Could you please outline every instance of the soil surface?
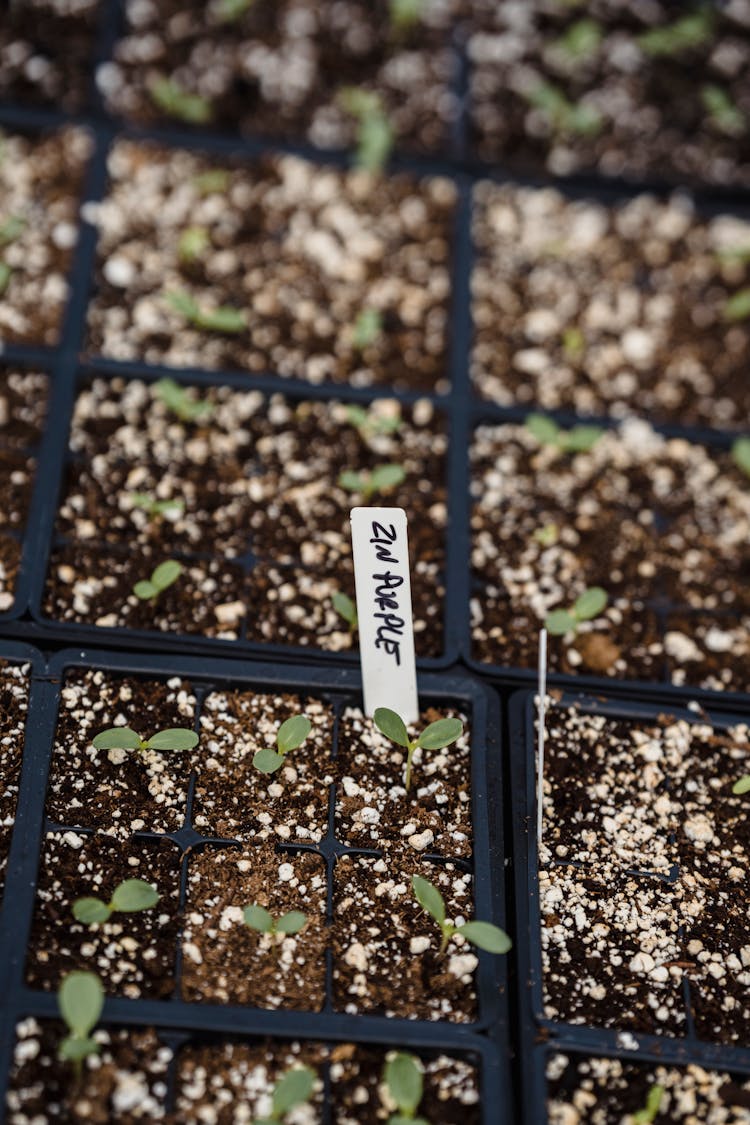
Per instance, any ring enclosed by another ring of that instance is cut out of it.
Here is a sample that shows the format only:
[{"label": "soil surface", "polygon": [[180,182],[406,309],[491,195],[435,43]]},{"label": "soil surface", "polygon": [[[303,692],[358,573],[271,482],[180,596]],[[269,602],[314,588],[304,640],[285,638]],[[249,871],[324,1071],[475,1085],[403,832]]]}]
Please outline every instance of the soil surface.
[{"label": "soil surface", "polygon": [[82,109],[87,99],[88,85],[93,79],[92,53],[95,45],[99,0],[25,0],[19,4],[12,3],[4,10],[0,35],[0,98],[21,105],[40,104],[71,112]]},{"label": "soil surface", "polygon": [[750,954],[746,913],[749,893],[750,837],[746,798],[732,793],[732,784],[750,768],[750,737],[746,724],[725,731],[698,719],[624,720],[556,706],[549,712],[543,859],[540,883],[546,1017],[552,1020],[679,1036],[694,1031],[700,1040],[745,1044],[750,1013]]},{"label": "soil surface", "polygon": [[[311,853],[281,854],[270,845],[243,850],[207,848],[190,859],[185,924],[183,931],[181,989],[182,999],[275,1008],[320,1011],[325,999],[326,894],[327,886],[325,860]],[[243,907],[254,905],[263,906],[277,920],[289,911],[300,911],[307,917],[302,931],[288,936],[260,933],[243,923]]]},{"label": "soil surface", "polygon": [[[46,613],[58,620],[200,634],[213,637],[343,650],[353,646],[352,630],[333,608],[332,595],[339,591],[354,597],[349,511],[365,498],[338,485],[341,472],[368,473],[385,464],[400,464],[406,479],[387,493],[387,502],[407,509],[410,519],[415,634],[419,655],[439,656],[443,646],[442,601],[445,560],[444,531],[447,521],[444,423],[426,399],[404,408],[393,400],[377,400],[367,408],[363,422],[345,404],[297,400],[222,387],[189,391],[212,407],[202,420],[183,424],[166,408],[154,386],[138,380],[98,379],[78,397],[70,440],[70,457],[57,525],[59,545],[53,553],[46,602]],[[133,585],[166,558],[177,558],[186,570],[156,601],[139,601],[132,592]],[[153,518],[133,503],[139,493],[155,499],[182,501],[183,511]]]},{"label": "soil surface", "polygon": [[198,95],[205,103],[199,107],[211,126],[256,135],[304,138],[322,147],[340,147],[354,141],[353,123],[338,103],[342,87],[355,86],[378,93],[398,141],[420,149],[442,148],[448,143],[450,123],[459,109],[451,90],[456,65],[450,51],[451,17],[458,6],[457,0],[436,0],[422,6],[421,17],[413,27],[396,30],[390,21],[388,0],[317,0],[255,0],[238,19],[223,19],[220,2],[149,2],[127,5],[124,35],[115,48],[115,61],[98,69],[97,82],[113,110],[147,123],[164,117],[150,92],[155,82],[168,78],[185,94]]},{"label": "soil surface", "polygon": [[[538,631],[550,610],[570,607],[586,588],[600,586],[608,593],[608,606],[596,619],[580,623],[577,633],[549,639],[551,669],[656,682],[681,677],[682,665],[690,666],[690,681],[698,686],[718,686],[711,667],[715,651],[701,652],[699,635],[664,629],[657,611],[698,610],[726,632],[728,620],[733,620],[733,632],[724,638],[723,663],[730,670],[725,682],[738,683],[746,679],[746,638],[740,622],[748,604],[750,481],[727,454],[679,439],[663,439],[644,422],[631,419],[600,437],[588,453],[570,454],[540,443],[524,425],[480,426],[475,433],[472,451],[473,538],[472,561],[475,585],[471,608],[475,657],[495,664],[536,667]],[[539,542],[538,533],[551,533],[552,542]]]},{"label": "soil surface", "polygon": [[16,805],[24,744],[29,688],[28,676],[30,669],[28,665],[17,665],[0,659],[0,901],[3,894],[8,857],[15,818]]},{"label": "soil surface", "polygon": [[693,1065],[681,1068],[658,1065],[645,1066],[614,1059],[581,1057],[576,1055],[551,1054],[547,1065],[549,1125],[621,1125],[645,1107],[650,1090],[657,1084],[664,1088],[660,1110],[654,1120],[657,1125],[679,1122],[689,1125],[700,1122],[716,1125],[745,1125],[750,1119],[750,1081],[742,1077]]},{"label": "soil surface", "polygon": [[[483,158],[526,170],[543,168],[558,175],[593,169],[608,176],[747,186],[750,182],[750,12],[743,2],[724,5],[674,4],[670,0],[625,4],[618,0],[600,0],[584,5],[547,0],[472,0],[474,20],[467,43],[471,69],[470,115],[476,149]],[[690,29],[676,45],[673,31],[687,18]]]},{"label": "soil surface", "polygon": [[[89,351],[122,360],[134,359],[177,367],[232,370],[359,385],[384,384],[403,389],[445,390],[450,289],[449,264],[455,187],[445,179],[416,180],[400,175],[381,180],[361,172],[341,172],[288,156],[239,166],[213,164],[190,153],[120,141],[109,156],[110,189],[96,213],[100,236],[95,298],[89,309]],[[197,326],[172,305],[174,294],[189,296],[202,313],[229,307],[240,320],[227,332]],[[358,337],[357,322],[362,313],[380,314],[380,328]],[[198,229],[199,245],[185,253],[183,236]]]},{"label": "soil surface", "polygon": [[472,281],[475,328],[472,371],[475,388],[483,397],[501,405],[531,404],[589,415],[621,417],[632,413],[686,425],[744,428],[750,408],[750,386],[746,375],[750,354],[750,325],[742,309],[732,314],[732,300],[747,287],[750,256],[750,223],[726,213],[703,219],[683,193],[663,203],[645,194],[612,208],[591,200],[569,200],[554,190],[484,185],[477,187],[474,229],[479,255]]},{"label": "soil surface", "polygon": [[68,274],[77,237],[78,206],[85,166],[90,150],[90,137],[82,129],[67,129],[57,133],[30,137],[5,132],[1,134],[0,193],[3,203],[2,229],[0,233],[0,260],[9,270],[6,283],[0,287],[0,344],[56,345],[58,341],[61,323],[68,292]]},{"label": "soil surface", "polygon": [[[62,834],[49,832],[43,849],[37,891],[37,901],[28,954],[26,978],[29,985],[55,991],[67,972],[78,970],[97,972],[108,995],[167,998],[173,991],[175,951],[178,923],[177,915],[180,881],[180,851],[167,841],[121,840],[99,834],[85,835],[69,831]],[[143,879],[155,887],[161,899],[152,909],[128,913],[114,912],[105,923],[86,925],[74,920],[73,905],[78,898],[95,897],[109,904],[114,890],[124,879]]]}]

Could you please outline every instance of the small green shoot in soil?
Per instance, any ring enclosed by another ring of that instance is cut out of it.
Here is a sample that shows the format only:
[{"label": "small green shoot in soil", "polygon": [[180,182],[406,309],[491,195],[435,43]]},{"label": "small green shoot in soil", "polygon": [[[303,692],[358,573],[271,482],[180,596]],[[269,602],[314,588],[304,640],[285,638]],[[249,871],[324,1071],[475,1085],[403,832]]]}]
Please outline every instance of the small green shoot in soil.
[{"label": "small green shoot in soil", "polygon": [[83,1060],[91,1055],[100,1054],[100,1045],[90,1035],[100,1017],[104,1002],[104,992],[100,978],[94,972],[72,971],[63,978],[57,996],[59,1011],[68,1029],[68,1035],[61,1041],[58,1052],[59,1059],[72,1062],[77,1078],[81,1076]]},{"label": "small green shoot in soil", "polygon": [[198,95],[185,92],[177,81],[171,78],[160,77],[152,82],[149,88],[149,93],[152,100],[157,109],[170,116],[192,125],[206,125],[212,118],[212,107],[210,101]]},{"label": "small green shoot in soil", "polygon": [[244,923],[249,927],[261,933],[267,933],[273,936],[295,935],[303,928],[307,920],[307,916],[299,911],[290,911],[275,919],[270,912],[258,904],[244,907],[243,914]]},{"label": "small green shoot in soil", "polygon": [[744,795],[750,792],[750,775],[745,775],[734,783],[732,790],[733,794],[738,795]]},{"label": "small green shoot in soil", "polygon": [[746,287],[733,294],[725,303],[722,312],[723,317],[725,321],[735,322],[746,320],[750,315],[750,287]]},{"label": "small green shoot in soil", "polygon": [[398,409],[393,413],[383,413],[374,409],[367,410],[359,405],[349,405],[346,410],[347,421],[356,428],[365,442],[370,441],[373,437],[386,436],[398,432],[404,422]]},{"label": "small green shoot in soil", "polygon": [[557,523],[551,522],[533,531],[533,539],[543,547],[546,548],[556,545],[559,539],[559,529]]},{"label": "small green shoot in soil", "polygon": [[588,18],[582,18],[570,26],[562,37],[553,43],[553,48],[563,54],[571,63],[582,63],[594,57],[597,53],[602,41],[602,30],[600,26],[595,20]]},{"label": "small green shoot in soil", "polygon": [[581,359],[585,351],[585,338],[581,329],[576,326],[569,326],[563,331],[562,338],[562,345],[565,358],[570,362],[575,362]]},{"label": "small green shoot in soil", "polygon": [[671,57],[688,50],[700,48],[711,38],[714,31],[712,14],[707,7],[687,15],[668,25],[651,29],[638,36],[636,42],[643,52],[652,57]]},{"label": "small green shoot in soil", "polygon": [[177,519],[184,513],[185,503],[183,499],[178,497],[169,499],[159,500],[145,493],[130,493],[131,507],[143,510],[151,520],[162,518]]},{"label": "small green shoot in soil", "polygon": [[634,1125],[651,1125],[656,1119],[659,1114],[662,1102],[665,1092],[665,1088],[659,1084],[655,1084],[650,1087],[647,1095],[645,1107],[633,1114],[632,1121]]},{"label": "small green shoot in soil", "polygon": [[178,258],[185,264],[190,264],[201,260],[210,246],[210,238],[208,230],[204,227],[198,226],[192,226],[185,229],[180,236],[178,243]]},{"label": "small green shoot in soil", "polygon": [[217,11],[218,17],[222,22],[233,22],[239,19],[250,10],[256,0],[219,0]]},{"label": "small green shoot in soil", "polygon": [[402,466],[395,464],[388,464],[377,467],[370,472],[366,471],[358,472],[347,470],[342,471],[338,478],[338,485],[349,492],[361,494],[366,503],[376,494],[388,493],[399,485],[405,480],[406,474]]},{"label": "small green shoot in soil", "polygon": [[399,37],[406,35],[421,21],[425,0],[389,0],[389,16],[391,28],[395,35]]},{"label": "small green shoot in soil", "polygon": [[343,110],[357,121],[357,146],[355,160],[357,167],[372,173],[378,173],[383,170],[388,160],[394,141],[393,130],[384,109],[380,96],[375,92],[355,87],[346,87],[339,92],[339,103]]},{"label": "small green shoot in soil", "polygon": [[266,774],[271,774],[277,771],[283,764],[286,756],[289,752],[298,748],[307,738],[312,728],[311,721],[302,715],[295,715],[284,721],[279,727],[276,734],[276,751],[268,747],[262,748],[255,753],[252,764],[260,771]]},{"label": "small green shoot in soil", "polygon": [[415,738],[410,738],[405,724],[399,715],[390,709],[381,707],[375,710],[373,718],[375,725],[380,732],[393,742],[406,749],[407,755],[404,784],[406,791],[410,790],[413,754],[418,747],[425,750],[437,750],[442,749],[458,740],[463,733],[463,722],[455,717],[442,718],[431,723]]},{"label": "small green shoot in soil", "polygon": [[333,608],[348,625],[349,629],[352,634],[358,629],[358,618],[356,604],[350,597],[342,592],[338,591],[332,595]]},{"label": "small green shoot in soil", "polygon": [[95,897],[83,897],[73,902],[73,914],[76,920],[87,925],[106,922],[112,913],[131,913],[150,909],[158,903],[160,897],[152,885],[142,879],[126,879],[116,887],[109,903]]},{"label": "small green shoot in soil", "polygon": [[736,465],[750,478],[750,437],[742,437],[735,440],[732,446],[731,455]]},{"label": "small green shoot in soil", "polygon": [[177,416],[180,421],[187,423],[196,422],[210,415],[213,410],[212,404],[204,400],[196,400],[189,390],[170,378],[163,378],[156,383],[154,387],[155,394],[164,405]]},{"label": "small green shoot in soil", "polygon": [[307,1067],[294,1067],[283,1074],[275,1086],[272,1095],[272,1106],[270,1116],[256,1119],[252,1125],[280,1125],[291,1110],[308,1102],[312,1095],[316,1079],[315,1071]]},{"label": "small green shoot in soil", "polygon": [[730,136],[739,136],[745,131],[746,121],[744,114],[738,109],[724,89],[716,85],[708,84],[701,87],[701,100],[713,124],[723,133]]},{"label": "small green shoot in soil", "polygon": [[541,112],[551,130],[564,136],[594,136],[601,130],[603,122],[599,111],[593,106],[582,102],[572,103],[560,89],[552,83],[542,80],[523,93],[530,105]]},{"label": "small green shoot in soil", "polygon": [[365,308],[358,315],[354,325],[352,341],[356,351],[362,351],[374,344],[382,333],[383,323],[382,315],[379,310],[372,308]]},{"label": "small green shoot in soil", "polygon": [[[5,247],[13,243],[21,234],[26,226],[26,220],[19,216],[11,215],[0,224],[0,247]],[[0,259],[0,295],[6,290],[13,272],[12,267],[6,262]]]},{"label": "small green shoot in soil", "polygon": [[425,1118],[416,1116],[423,1094],[423,1077],[421,1068],[416,1058],[409,1054],[399,1052],[388,1058],[383,1073],[383,1082],[391,1099],[397,1105],[397,1113],[388,1117],[388,1125],[430,1125]]},{"label": "small green shoot in soil", "polygon": [[192,183],[200,195],[223,194],[228,189],[231,179],[231,175],[227,170],[221,169],[212,169],[197,175],[192,179]]},{"label": "small green shoot in soil", "polygon": [[606,607],[608,600],[608,595],[605,590],[600,587],[593,587],[584,591],[578,598],[571,609],[559,609],[551,611],[545,619],[545,627],[550,634],[559,636],[571,632],[575,633],[581,623],[596,618]]},{"label": "small green shoot in soil", "polygon": [[440,957],[444,954],[450,941],[454,934],[460,934],[472,944],[485,951],[497,954],[506,954],[512,946],[511,939],[503,930],[491,923],[477,921],[473,921],[457,926],[447,921],[445,902],[440,892],[433,883],[415,874],[412,878],[412,889],[422,909],[431,916],[441,931]]},{"label": "small green shoot in soil", "polygon": [[201,308],[192,296],[184,291],[166,293],[165,298],[174,311],[180,314],[189,323],[194,327],[202,331],[216,332],[224,334],[235,334],[244,331],[247,326],[245,314],[240,310],[231,306],[220,306],[211,310]]},{"label": "small green shoot in soil", "polygon": [[152,572],[150,578],[136,582],[132,589],[133,594],[140,600],[154,602],[162,592],[175,583],[183,572],[183,566],[175,560],[166,560],[155,568]]},{"label": "small green shoot in soil", "polygon": [[136,750],[141,753],[151,750],[188,750],[194,748],[200,740],[197,733],[185,728],[168,728],[159,731],[149,738],[144,740],[131,728],[124,725],[103,730],[93,738],[93,746],[97,749],[109,750],[114,749]]},{"label": "small green shoot in soil", "polygon": [[577,425],[566,431],[560,428],[555,421],[547,416],[539,414],[531,414],[526,418],[525,423],[526,428],[537,440],[541,444],[556,448],[562,452],[568,453],[587,452],[591,450],[604,432],[601,427],[590,425]]}]

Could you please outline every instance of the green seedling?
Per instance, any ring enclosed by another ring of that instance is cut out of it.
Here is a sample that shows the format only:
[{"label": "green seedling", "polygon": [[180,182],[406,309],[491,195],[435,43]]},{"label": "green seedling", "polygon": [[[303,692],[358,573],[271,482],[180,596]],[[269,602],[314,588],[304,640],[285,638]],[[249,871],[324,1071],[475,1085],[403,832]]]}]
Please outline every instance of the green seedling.
[{"label": "green seedling", "polygon": [[566,453],[587,452],[591,450],[604,432],[602,428],[590,425],[577,425],[567,431],[563,430],[553,419],[541,414],[531,414],[526,418],[525,425],[528,431],[538,440],[540,444],[552,447]]},{"label": "green seedling", "polygon": [[390,435],[397,432],[401,427],[403,423],[400,413],[386,414],[379,413],[373,409],[369,411],[357,405],[348,405],[346,412],[347,421],[357,429],[363,440],[368,441],[373,437]]},{"label": "green seedling", "polygon": [[603,38],[602,29],[596,21],[588,18],[584,18],[577,21],[568,28],[564,35],[553,44],[553,48],[562,53],[571,63],[580,63],[592,58],[597,54]]},{"label": "green seedling", "polygon": [[545,548],[553,546],[559,541],[559,529],[557,523],[551,522],[534,531],[533,536],[534,540]]},{"label": "green seedling", "polygon": [[81,1076],[83,1059],[99,1053],[100,1045],[90,1036],[101,1015],[104,1002],[104,991],[99,977],[92,972],[72,971],[65,976],[58,991],[57,997],[60,1014],[68,1029],[68,1035],[61,1041],[58,1052],[59,1059],[73,1063],[77,1078]]},{"label": "green seedling", "polygon": [[285,1072],[276,1084],[272,1094],[272,1106],[270,1116],[255,1120],[253,1125],[277,1125],[282,1122],[288,1113],[293,1109],[308,1102],[312,1094],[317,1076],[314,1071],[307,1067],[295,1067]]},{"label": "green seedling", "polygon": [[347,595],[342,592],[335,592],[332,597],[333,608],[348,625],[349,629],[352,634],[358,629],[358,616],[355,602]]},{"label": "green seedling", "polygon": [[150,578],[136,582],[132,589],[133,594],[140,600],[154,602],[162,592],[175,583],[183,572],[183,566],[175,560],[167,560],[156,567],[152,572]]},{"label": "green seedling", "polygon": [[707,7],[681,18],[673,23],[663,27],[654,28],[638,36],[636,42],[644,53],[654,58],[675,56],[685,51],[699,48],[709,41],[713,33],[713,17]]},{"label": "green seedling", "polygon": [[725,90],[715,85],[709,84],[701,87],[701,100],[711,120],[720,131],[730,136],[739,136],[745,131],[746,121],[744,114],[737,108]]},{"label": "green seedling", "polygon": [[738,291],[729,298],[723,307],[722,314],[725,321],[735,322],[746,320],[750,315],[750,287]]},{"label": "green seedling", "polygon": [[665,1088],[659,1084],[655,1084],[651,1086],[647,1095],[645,1107],[633,1114],[632,1121],[633,1125],[651,1125],[656,1119],[660,1111],[661,1105],[665,1092]]},{"label": "green seedling", "polygon": [[219,19],[223,22],[233,22],[239,19],[251,9],[256,0],[219,0],[217,12]]},{"label": "green seedling", "polygon": [[216,332],[226,334],[234,334],[244,331],[247,326],[246,316],[242,311],[231,306],[220,306],[212,310],[202,309],[192,296],[183,291],[166,293],[165,299],[174,311],[180,314],[186,321],[199,330]]},{"label": "green seedling", "polygon": [[578,598],[570,610],[562,609],[554,610],[548,614],[545,620],[545,627],[551,635],[563,635],[570,632],[576,632],[582,622],[596,618],[606,607],[608,600],[608,595],[605,590],[600,587],[594,587],[586,590]]},{"label": "green seedling", "polygon": [[187,227],[182,233],[178,243],[178,257],[184,264],[190,264],[199,261],[204,255],[210,246],[210,237],[206,228],[198,226]]},{"label": "green seedling", "polygon": [[9,245],[15,241],[21,234],[27,225],[25,219],[19,216],[11,215],[0,224],[0,247],[4,247]]},{"label": "green seedling", "polygon": [[599,111],[593,106],[582,103],[572,103],[558,87],[547,81],[541,81],[527,90],[524,95],[531,105],[542,113],[553,132],[566,136],[594,136],[601,130],[603,122]]},{"label": "green seedling", "polygon": [[387,163],[394,141],[394,133],[385,112],[381,98],[377,93],[355,87],[346,87],[339,93],[339,103],[344,111],[357,120],[357,145],[355,161],[358,167],[372,173],[380,173]]},{"label": "green seedling", "polygon": [[149,94],[155,106],[164,113],[192,125],[206,125],[212,118],[212,107],[210,102],[202,96],[185,92],[176,80],[162,77],[153,81],[149,87]]},{"label": "green seedling", "polygon": [[572,326],[565,329],[562,335],[562,345],[565,356],[569,361],[575,361],[580,359],[583,355],[585,351],[585,338],[581,329],[576,326]]},{"label": "green seedling", "polygon": [[388,492],[395,488],[405,480],[406,474],[402,466],[395,464],[387,464],[376,468],[371,471],[358,472],[347,470],[341,472],[338,479],[338,485],[349,492],[361,494],[366,503],[373,495]]},{"label": "green seedling", "polygon": [[220,194],[225,193],[230,184],[231,176],[228,171],[221,169],[213,169],[197,175],[192,179],[192,183],[200,195]]},{"label": "green seedling", "polygon": [[406,749],[407,753],[404,784],[408,793],[411,782],[413,754],[418,747],[427,750],[437,750],[442,749],[458,740],[463,733],[463,722],[455,717],[444,718],[431,723],[415,738],[410,738],[405,724],[399,715],[390,709],[381,707],[375,710],[373,720],[378,730],[394,743]]},{"label": "green seedling", "polygon": [[732,446],[731,455],[736,465],[750,478],[750,437],[742,437],[735,440]]},{"label": "green seedling", "polygon": [[422,909],[432,917],[440,929],[441,937],[439,956],[444,954],[453,935],[459,933],[472,944],[485,951],[497,954],[506,954],[512,946],[511,939],[503,930],[491,923],[474,921],[457,926],[447,921],[445,901],[439,890],[429,881],[415,874],[411,880],[414,893]]},{"label": "green seedling", "polygon": [[159,400],[183,422],[195,422],[212,414],[213,406],[209,402],[202,400],[196,400],[188,390],[171,378],[165,378],[160,380],[155,384],[154,391]]},{"label": "green seedling", "polygon": [[159,731],[144,741],[132,728],[125,726],[105,729],[94,737],[93,746],[97,749],[109,750],[114,749],[136,750],[144,755],[147,750],[163,751],[168,750],[190,750],[198,744],[199,738],[196,732],[183,728],[168,728]]},{"label": "green seedling", "polygon": [[253,757],[253,765],[260,771],[266,774],[271,774],[277,771],[283,764],[286,756],[289,752],[298,748],[306,739],[310,733],[312,725],[309,719],[302,715],[297,715],[289,718],[280,725],[276,734],[276,751],[268,747],[258,750]]},{"label": "green seedling", "polygon": [[282,915],[275,920],[270,912],[261,906],[255,904],[244,908],[243,913],[244,922],[248,927],[261,933],[267,933],[273,936],[284,936],[297,934],[306,924],[307,916],[299,911],[291,911]]},{"label": "green seedling", "polygon": [[83,897],[73,902],[73,915],[77,921],[89,925],[106,922],[112,913],[132,913],[150,909],[158,903],[160,897],[152,885],[142,879],[126,879],[116,887],[109,903],[95,897]]},{"label": "green seedling", "polygon": [[397,37],[405,36],[421,21],[425,0],[389,0],[389,16],[391,28]]},{"label": "green seedling", "polygon": [[355,322],[352,339],[354,346],[358,351],[362,351],[376,342],[382,332],[383,324],[383,318],[379,310],[371,308],[366,308],[359,313]]},{"label": "green seedling", "polygon": [[745,775],[734,783],[732,790],[733,794],[738,795],[744,795],[750,791],[750,775]]},{"label": "green seedling", "polygon": [[162,517],[171,518],[177,518],[183,514],[185,509],[185,502],[181,497],[162,500],[156,499],[145,493],[131,493],[130,498],[132,507],[145,511],[149,519],[157,519]]},{"label": "green seedling", "polygon": [[429,1125],[426,1119],[416,1115],[423,1096],[423,1078],[422,1071],[415,1056],[399,1052],[388,1059],[383,1072],[383,1082],[392,1100],[397,1105],[397,1113],[388,1117],[388,1125]]}]

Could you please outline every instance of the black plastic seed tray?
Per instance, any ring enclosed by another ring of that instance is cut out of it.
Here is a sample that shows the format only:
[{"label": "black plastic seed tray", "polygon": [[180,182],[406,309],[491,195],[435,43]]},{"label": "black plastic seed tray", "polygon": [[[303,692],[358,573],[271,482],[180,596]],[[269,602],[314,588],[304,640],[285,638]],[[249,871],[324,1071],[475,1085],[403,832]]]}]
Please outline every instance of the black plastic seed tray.
[{"label": "black plastic seed tray", "polygon": [[[196,726],[206,692],[224,687],[309,693],[332,704],[335,716],[331,762],[335,762],[338,743],[338,716],[346,705],[361,703],[359,676],[351,670],[233,663],[205,659],[154,657],[67,649],[51,659],[46,666],[36,657],[22,778],[0,925],[0,953],[3,1025],[0,1075],[7,1076],[13,1026],[25,1015],[50,1016],[56,1012],[55,996],[29,988],[25,982],[25,962],[35,901],[38,863],[43,840],[49,832],[87,834],[85,806],[78,825],[51,823],[45,815],[45,795],[61,692],[66,675],[95,669],[125,676],[164,680],[176,676],[189,680],[197,701]],[[333,960],[330,948],[326,954],[325,1004],[320,1012],[269,1010],[226,1004],[185,1002],[179,998],[180,942],[175,950],[175,994],[166,1000],[110,998],[105,1002],[104,1021],[172,1029],[190,1034],[203,1032],[376,1043],[424,1051],[453,1049],[481,1056],[489,1093],[487,1125],[497,1122],[509,1101],[507,1073],[506,959],[480,953],[475,982],[479,1017],[473,1024],[349,1014],[335,1010],[333,999]],[[422,675],[419,682],[422,704],[454,705],[471,715],[471,750],[473,845],[472,859],[455,859],[455,867],[473,873],[475,916],[503,924],[504,868],[500,804],[502,777],[499,738],[499,710],[495,695],[474,681],[458,676]],[[181,849],[180,912],[184,909],[190,858],[203,848],[232,848],[238,841],[203,835],[191,821],[195,778],[192,774],[183,826],[173,833],[134,832],[134,841],[167,838]],[[327,873],[327,924],[331,922],[334,866],[343,855],[379,856],[377,850],[344,846],[336,837],[334,819],[336,782],[331,784],[328,799],[328,830],[317,844],[276,844],[280,855],[308,851],[323,857]],[[22,646],[7,645],[1,650],[16,658],[32,651]],[[448,855],[422,854],[424,861],[441,864],[452,859]],[[490,1049],[482,1032],[491,1027],[500,1049]]]},{"label": "black plastic seed tray", "polygon": [[[510,782],[514,799],[512,814],[513,868],[518,978],[518,1028],[522,1045],[523,1085],[528,1123],[544,1122],[542,1104],[545,1058],[552,1046],[595,1055],[601,1053],[624,1059],[654,1061],[678,1065],[692,1063],[750,1075],[750,1040],[745,1047],[699,1040],[693,1024],[690,987],[687,976],[683,977],[684,1035],[656,1035],[557,1021],[547,1017],[544,1010],[538,853],[536,818],[536,737],[537,707],[534,693],[518,691],[509,702],[509,726]],[[709,720],[715,728],[724,729],[742,721],[747,722],[747,713],[735,713],[712,706],[710,712],[702,708],[687,710],[674,707],[674,697],[666,697],[661,705],[586,695],[561,694],[553,705],[557,708],[575,704],[582,713],[619,719],[652,722],[667,716],[694,724]],[[629,870],[625,873],[644,880],[659,878],[669,883],[679,879],[679,867],[657,877],[653,872]]]}]

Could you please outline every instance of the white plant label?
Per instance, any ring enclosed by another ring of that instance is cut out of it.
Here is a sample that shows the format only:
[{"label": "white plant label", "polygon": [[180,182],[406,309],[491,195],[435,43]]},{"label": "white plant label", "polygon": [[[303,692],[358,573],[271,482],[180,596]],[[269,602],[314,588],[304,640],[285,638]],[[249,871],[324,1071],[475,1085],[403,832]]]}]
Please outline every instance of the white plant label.
[{"label": "white plant label", "polygon": [[365,713],[371,718],[378,707],[386,707],[396,712],[407,724],[416,722],[419,716],[412,611],[406,513],[402,508],[358,507],[351,510],[351,519],[360,653]]}]

